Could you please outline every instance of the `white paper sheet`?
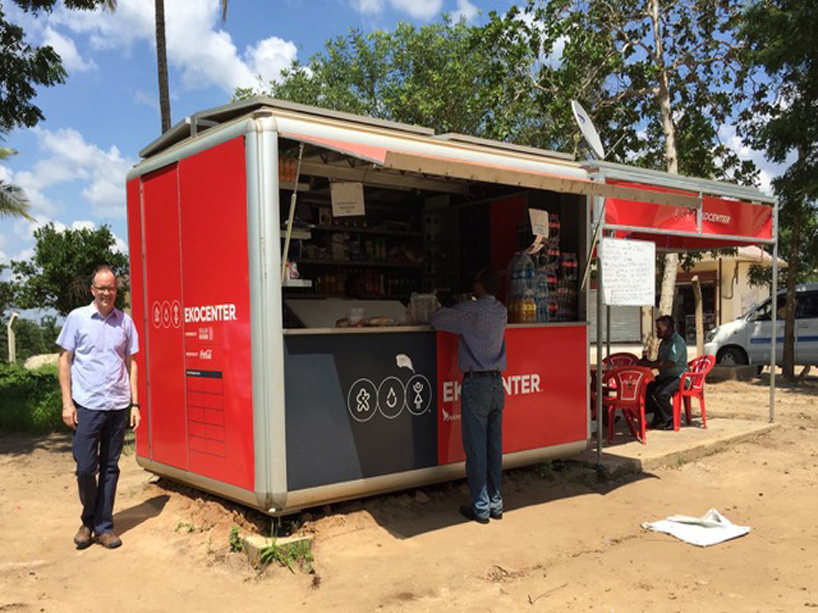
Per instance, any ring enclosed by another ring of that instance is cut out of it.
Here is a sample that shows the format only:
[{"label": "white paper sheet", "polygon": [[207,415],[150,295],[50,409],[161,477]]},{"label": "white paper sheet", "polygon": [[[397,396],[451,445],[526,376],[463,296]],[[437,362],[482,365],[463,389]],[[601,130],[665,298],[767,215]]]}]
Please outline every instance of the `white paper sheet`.
[{"label": "white paper sheet", "polygon": [[701,517],[695,517],[676,515],[663,520],[643,523],[642,527],[648,530],[669,534],[679,539],[694,545],[704,547],[716,544],[748,534],[751,531],[749,527],[735,525],[715,509],[711,509]]}]

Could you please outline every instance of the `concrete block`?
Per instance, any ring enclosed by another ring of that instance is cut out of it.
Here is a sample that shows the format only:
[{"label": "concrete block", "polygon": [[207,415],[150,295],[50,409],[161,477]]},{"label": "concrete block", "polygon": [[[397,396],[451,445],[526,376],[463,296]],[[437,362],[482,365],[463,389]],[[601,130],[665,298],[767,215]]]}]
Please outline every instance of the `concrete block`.
[{"label": "concrete block", "polygon": [[260,559],[262,552],[274,545],[285,553],[294,547],[305,547],[304,543],[306,543],[306,550],[311,551],[313,535],[300,535],[274,538],[270,537],[264,537],[260,535],[246,535],[242,537],[242,549],[252,564],[256,566],[260,565]]}]

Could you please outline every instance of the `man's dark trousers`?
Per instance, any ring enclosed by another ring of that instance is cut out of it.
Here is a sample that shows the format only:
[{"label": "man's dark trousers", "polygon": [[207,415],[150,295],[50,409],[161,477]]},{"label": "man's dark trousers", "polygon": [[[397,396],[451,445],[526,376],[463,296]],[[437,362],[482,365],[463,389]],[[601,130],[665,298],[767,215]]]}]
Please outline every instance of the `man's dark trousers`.
[{"label": "man's dark trousers", "polygon": [[672,422],[673,418],[672,397],[679,389],[681,378],[673,376],[665,377],[660,376],[648,384],[646,392],[646,399],[645,410],[646,414],[654,412],[653,425],[665,425]]},{"label": "man's dark trousers", "polygon": [[[83,508],[81,519],[83,525],[93,530],[97,535],[113,531],[113,508],[119,474],[118,461],[122,450],[125,432],[128,422],[127,416],[128,410],[103,411],[89,410],[74,403],[77,409],[77,426],[74,433],[72,446],[77,468],[76,472],[80,498]],[[99,479],[97,482],[97,471],[99,471]]]},{"label": "man's dark trousers", "polygon": [[467,479],[475,515],[481,518],[488,518],[490,513],[500,513],[504,510],[501,489],[502,463],[502,417],[504,402],[504,391],[502,378],[499,373],[481,373],[477,376],[464,375],[461,393],[462,432],[463,444],[466,455],[466,467]]}]

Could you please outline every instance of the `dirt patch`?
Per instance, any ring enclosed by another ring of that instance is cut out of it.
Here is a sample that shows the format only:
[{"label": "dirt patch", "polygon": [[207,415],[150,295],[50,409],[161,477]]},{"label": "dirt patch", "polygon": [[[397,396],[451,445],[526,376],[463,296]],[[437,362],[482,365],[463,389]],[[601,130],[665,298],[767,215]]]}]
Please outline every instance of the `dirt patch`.
[{"label": "dirt patch", "polygon": [[[0,433],[0,498],[3,510],[0,534],[0,611],[71,611],[104,606],[122,612],[179,610],[222,611],[227,608],[295,610],[388,611],[466,610],[653,611],[793,611],[818,606],[818,531],[814,517],[818,491],[818,379],[811,377],[804,386],[779,388],[776,418],[782,427],[756,440],[731,446],[698,461],[617,482],[599,482],[595,472],[571,462],[555,462],[505,473],[506,514],[503,520],[483,526],[461,520],[456,507],[468,499],[464,483],[456,482],[314,509],[277,522],[275,529],[314,534],[315,575],[279,566],[259,574],[240,553],[231,553],[228,542],[231,527],[268,536],[274,528],[269,517],[141,471],[131,455],[124,458],[115,518],[125,546],[112,552],[97,546],[78,552],[71,543],[80,515],[68,437],[59,435],[30,438]],[[667,536],[643,531],[639,523],[679,513],[697,516],[714,506],[734,522],[752,527],[750,535],[709,549],[693,548]],[[748,382],[730,381],[708,386],[708,419],[736,417],[766,421],[768,392],[764,379]]]}]

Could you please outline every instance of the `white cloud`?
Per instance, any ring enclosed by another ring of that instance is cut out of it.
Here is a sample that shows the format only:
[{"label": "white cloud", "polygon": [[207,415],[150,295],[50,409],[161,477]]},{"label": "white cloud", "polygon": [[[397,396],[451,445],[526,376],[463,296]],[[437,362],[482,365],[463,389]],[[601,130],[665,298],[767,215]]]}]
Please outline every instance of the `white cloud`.
[{"label": "white cloud", "polygon": [[159,101],[157,96],[141,90],[137,90],[133,92],[132,98],[134,102],[147,106],[154,109],[158,112],[160,109]]},{"label": "white cloud", "polygon": [[14,172],[0,165],[0,175],[23,188],[30,200],[33,212],[48,218],[55,216],[63,209],[63,205],[50,199],[45,192],[58,186],[76,182],[84,182],[85,186],[81,190],[81,196],[90,204],[93,215],[108,219],[121,219],[125,217],[125,176],[135,161],[123,157],[117,147],[113,146],[106,150],[86,141],[78,131],[69,128],[52,131],[39,128],[31,129],[37,137],[42,155],[33,168]]},{"label": "white cloud", "polygon": [[558,68],[561,64],[566,45],[570,39],[565,34],[557,38],[549,54],[540,60],[548,66],[554,68]]},{"label": "white cloud", "polygon": [[736,153],[741,160],[753,160],[759,170],[759,188],[767,194],[773,194],[772,181],[783,174],[789,165],[794,161],[795,156],[793,153],[784,164],[776,164],[767,160],[763,151],[754,150],[743,142],[737,134],[734,126],[722,125],[719,130],[719,136],[722,142]]},{"label": "white cloud", "polygon": [[383,12],[385,5],[385,0],[352,0],[351,3],[353,9],[364,14],[377,14]]},{"label": "white cloud", "polygon": [[[443,0],[388,0],[389,4],[393,10],[404,13],[415,19],[428,20],[436,16],[441,10],[443,6]],[[373,15],[383,13],[388,5],[386,0],[350,0],[350,6],[356,11],[365,15]],[[468,21],[473,10],[476,16],[477,9],[467,0],[458,0],[458,10],[455,14],[455,18],[459,18],[461,11]]]},{"label": "white cloud", "polygon": [[275,37],[271,37],[261,41],[254,46],[249,46],[245,53],[245,59],[254,76],[260,76],[265,84],[270,80],[277,78],[283,69],[288,68],[297,54],[297,47],[291,42]]},{"label": "white cloud", "polygon": [[443,4],[443,0],[390,0],[390,3],[395,10],[401,11],[406,13],[411,17],[416,19],[427,20],[431,19],[441,11]]},{"label": "white cloud", "polygon": [[468,22],[471,22],[475,20],[479,14],[479,8],[467,0],[457,0],[457,9],[451,14],[456,22],[462,19]]},{"label": "white cloud", "polygon": [[44,37],[44,44],[52,47],[61,57],[64,67],[69,71],[75,71],[80,72],[85,71],[94,70],[98,67],[93,60],[85,60],[80,55],[73,40],[59,33],[50,26],[45,28]]},{"label": "white cloud", "polygon": [[[230,93],[237,87],[250,87],[256,85],[258,75],[265,82],[279,78],[281,69],[288,66],[297,55],[297,48],[292,42],[276,37],[270,37],[248,46],[244,54],[240,54],[229,33],[220,28],[220,0],[186,0],[177,2],[165,3],[165,19],[168,62],[171,67],[180,71],[183,85],[192,90],[214,85]],[[116,12],[112,14],[102,11],[87,12],[62,9],[55,12],[51,19],[75,33],[87,35],[92,46],[100,50],[119,49],[128,54],[135,44],[144,43],[155,45],[155,32],[153,3],[142,0],[120,0]]]}]

